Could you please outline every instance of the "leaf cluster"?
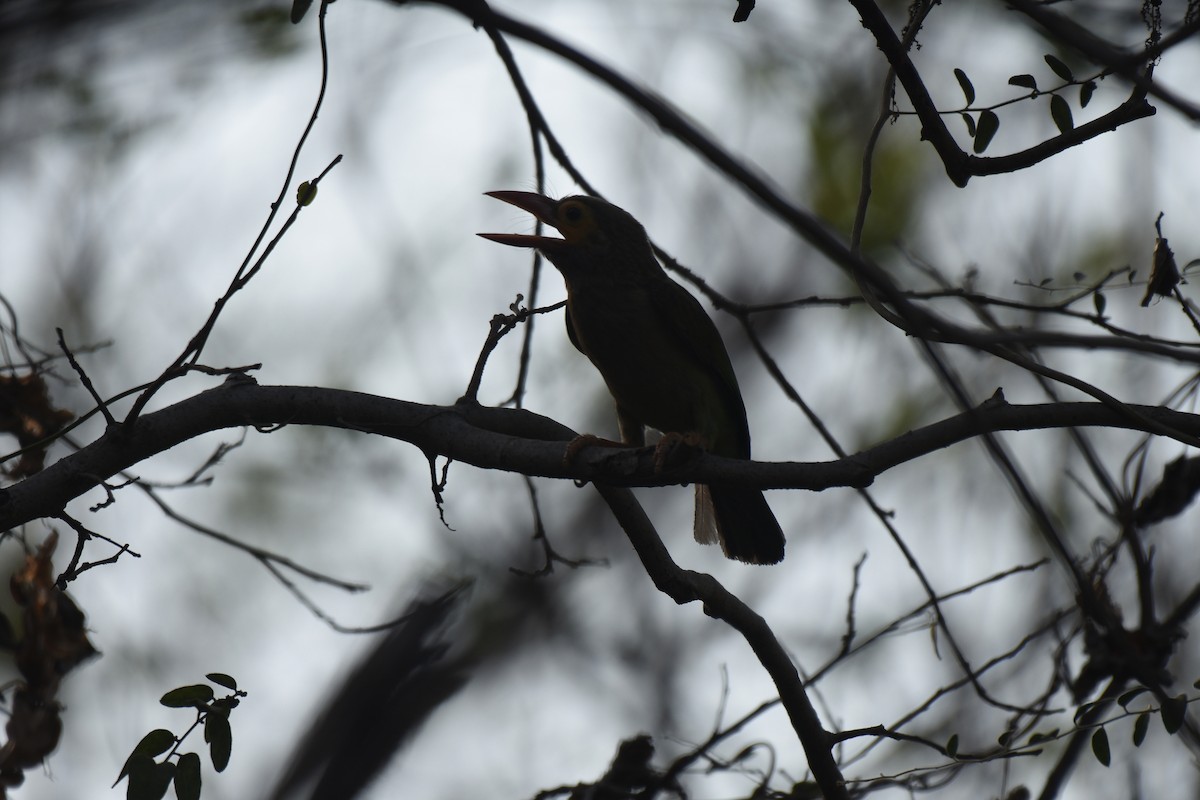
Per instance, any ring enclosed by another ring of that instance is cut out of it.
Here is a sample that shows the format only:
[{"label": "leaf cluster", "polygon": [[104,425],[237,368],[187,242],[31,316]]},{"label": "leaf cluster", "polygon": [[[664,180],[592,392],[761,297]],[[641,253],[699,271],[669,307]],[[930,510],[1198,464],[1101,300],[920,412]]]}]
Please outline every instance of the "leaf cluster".
[{"label": "leaf cluster", "polygon": [[144,735],[127,758],[114,786],[128,776],[127,800],[161,800],[173,784],[177,800],[199,800],[202,786],[199,754],[193,752],[179,753],[180,746],[191,732],[202,725],[213,768],[220,773],[228,766],[232,748],[232,736],[229,717],[246,693],[237,689],[236,679],[224,673],[207,673],[208,681],[232,691],[226,697],[217,698],[213,687],[207,684],[184,685],[168,691],[160,700],[161,705],[170,708],[195,708],[198,717],[185,732],[178,736],[166,729],[154,729]]},{"label": "leaf cluster", "polygon": [[1056,76],[1065,83],[1050,89],[1040,89],[1035,75],[1028,73],[1012,75],[1007,84],[1029,90],[1027,95],[1005,101],[996,105],[979,109],[976,118],[969,113],[976,98],[976,91],[972,81],[963,69],[955,68],[953,72],[966,101],[966,107],[959,112],[969,135],[973,141],[972,149],[975,154],[982,154],[988,148],[999,129],[1000,118],[994,109],[1026,99],[1035,99],[1043,95],[1049,95],[1049,114],[1060,134],[1065,134],[1073,130],[1075,126],[1071,105],[1064,95],[1066,89],[1079,86],[1079,108],[1087,108],[1098,85],[1097,81],[1103,78],[1105,73],[1101,72],[1087,78],[1079,79],[1067,64],[1053,54],[1046,54],[1043,59]]}]

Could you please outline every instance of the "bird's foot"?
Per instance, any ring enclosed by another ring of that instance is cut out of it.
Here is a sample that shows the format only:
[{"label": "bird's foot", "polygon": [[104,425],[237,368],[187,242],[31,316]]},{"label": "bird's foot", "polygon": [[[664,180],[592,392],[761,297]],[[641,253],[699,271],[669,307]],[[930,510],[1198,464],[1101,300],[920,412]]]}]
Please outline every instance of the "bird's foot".
[{"label": "bird's foot", "polygon": [[589,434],[584,434],[574,438],[567,444],[563,459],[564,466],[570,466],[578,456],[581,451],[588,447],[595,446],[614,448],[627,448],[633,445],[608,439]]},{"label": "bird's foot", "polygon": [[705,450],[703,437],[697,432],[684,433],[668,432],[663,435],[654,447],[654,475],[660,475],[666,468],[669,461],[684,455],[689,456],[694,455],[693,451],[701,451]]}]

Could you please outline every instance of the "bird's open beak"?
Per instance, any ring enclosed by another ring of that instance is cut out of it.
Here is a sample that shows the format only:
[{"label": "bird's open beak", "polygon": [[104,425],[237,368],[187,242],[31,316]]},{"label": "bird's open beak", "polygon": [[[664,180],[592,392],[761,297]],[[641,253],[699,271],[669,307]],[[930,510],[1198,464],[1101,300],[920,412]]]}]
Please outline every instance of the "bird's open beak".
[{"label": "bird's open beak", "polygon": [[[558,201],[535,193],[506,190],[485,192],[486,195],[506,202],[532,214],[545,225],[555,228],[554,213]],[[482,238],[512,246],[543,249],[562,245],[565,240],[558,238],[527,234],[513,234],[479,233]]]}]

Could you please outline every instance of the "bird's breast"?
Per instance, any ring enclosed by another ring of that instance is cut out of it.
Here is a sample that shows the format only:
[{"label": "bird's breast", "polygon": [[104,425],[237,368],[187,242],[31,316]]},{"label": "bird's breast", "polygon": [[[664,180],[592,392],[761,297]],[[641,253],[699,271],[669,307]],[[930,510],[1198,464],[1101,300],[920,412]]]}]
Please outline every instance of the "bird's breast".
[{"label": "bird's breast", "polygon": [[727,455],[740,455],[741,444],[730,440],[731,432],[739,428],[732,415],[741,411],[730,408],[711,368],[700,363],[680,339],[680,332],[660,317],[647,292],[639,289],[592,287],[590,291],[569,291],[568,304],[573,331],[581,349],[601,374],[621,410],[650,427],[664,432],[699,433],[712,451]]}]

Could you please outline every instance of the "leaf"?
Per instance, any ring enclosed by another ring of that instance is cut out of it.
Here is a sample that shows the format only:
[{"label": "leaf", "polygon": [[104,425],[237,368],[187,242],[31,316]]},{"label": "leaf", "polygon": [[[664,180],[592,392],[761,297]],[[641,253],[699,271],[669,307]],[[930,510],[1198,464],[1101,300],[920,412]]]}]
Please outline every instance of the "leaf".
[{"label": "leaf", "polygon": [[1066,99],[1056,94],[1051,97],[1050,109],[1052,118],[1061,134],[1066,134],[1074,128],[1072,113]]},{"label": "leaf", "polygon": [[1081,85],[1080,90],[1080,104],[1081,108],[1085,108],[1092,98],[1094,92],[1097,87],[1096,81],[1089,81]]},{"label": "leaf", "polygon": [[1147,734],[1151,715],[1149,711],[1142,713],[1136,718],[1132,735],[1132,741],[1136,748],[1141,746]]},{"label": "leaf", "polygon": [[160,729],[155,729],[146,734],[135,747],[123,766],[114,786],[122,780],[129,772],[133,763],[141,757],[148,759],[153,763],[153,758],[169,749],[177,741],[174,735],[170,730]]},{"label": "leaf", "polygon": [[1008,84],[1029,89],[1034,92],[1038,91],[1036,80],[1031,74],[1020,74],[1009,77]]},{"label": "leaf", "polygon": [[175,794],[179,800],[199,800],[201,793],[200,757],[195,752],[181,755],[179,759],[174,779]]},{"label": "leaf", "polygon": [[1073,719],[1073,723],[1078,726],[1083,717],[1094,708],[1098,704],[1095,702],[1088,702],[1079,707],[1074,714]]},{"label": "leaf", "polygon": [[294,24],[298,24],[303,18],[311,6],[314,0],[293,0],[293,3],[290,15],[290,21]]},{"label": "leaf", "polygon": [[147,755],[152,757],[161,754],[171,747],[176,741],[176,737],[171,731],[164,729],[155,729],[145,735],[135,748],[133,752]]},{"label": "leaf", "polygon": [[113,788],[123,779],[127,776],[130,776],[131,786],[134,779],[132,775],[143,773],[149,770],[153,769],[155,762],[152,756],[140,753],[134,752],[127,759],[122,768],[118,779],[114,782]]},{"label": "leaf", "polygon": [[306,181],[298,186],[296,198],[297,205],[302,206],[307,206],[311,204],[317,195],[318,187]]},{"label": "leaf", "polygon": [[1138,687],[1124,693],[1118,697],[1117,702],[1122,708],[1126,708],[1133,699],[1148,691],[1145,687]]},{"label": "leaf", "polygon": [[240,701],[235,697],[223,698],[215,700],[208,708],[209,713],[218,713],[228,718],[232,709],[240,706]]},{"label": "leaf", "polygon": [[976,132],[973,149],[976,154],[982,153],[988,146],[999,128],[999,118],[993,111],[985,110],[980,113],[976,128]]},{"label": "leaf", "polygon": [[968,106],[974,102],[976,96],[974,88],[970,80],[966,74],[962,69],[956,68],[953,71],[963,93]]},{"label": "leaf", "polygon": [[1099,762],[1106,767],[1110,766],[1111,760],[1111,754],[1107,734],[1103,728],[1098,728],[1093,735],[1091,739],[1091,745],[1093,753]]},{"label": "leaf", "polygon": [[1164,466],[1161,479],[1143,498],[1136,507],[1133,519],[1139,526],[1175,517],[1191,505],[1200,489],[1200,457],[1179,456]]},{"label": "leaf", "polygon": [[1046,54],[1044,60],[1056,74],[1065,81],[1074,82],[1075,78],[1072,72],[1068,66],[1054,55]]},{"label": "leaf", "polygon": [[[1105,295],[1102,292],[1098,291],[1093,294],[1094,305],[1096,312],[1099,317],[1103,317],[1107,303]],[[1123,697],[1132,694],[1135,696],[1143,690],[1135,690],[1122,696]],[[1122,707],[1124,707],[1125,703],[1121,703]]]},{"label": "leaf", "polygon": [[1046,741],[1050,741],[1056,738],[1059,734],[1060,730],[1056,728],[1049,731],[1041,732],[1034,732],[1029,738],[1027,742],[1028,745],[1034,745]]},{"label": "leaf", "polygon": [[732,764],[736,764],[753,756],[755,752],[759,749],[759,743],[751,743],[739,751],[732,759],[730,763]]},{"label": "leaf", "polygon": [[171,784],[175,769],[175,763],[168,761],[160,764],[151,762],[137,765],[130,771],[129,782],[126,796],[128,800],[161,800],[166,794]]},{"label": "leaf", "polygon": [[1181,278],[1173,251],[1170,247],[1166,238],[1161,235],[1161,231],[1156,239],[1153,255],[1152,269],[1146,292],[1141,303],[1142,308],[1148,306],[1155,296],[1170,297],[1180,282]]},{"label": "leaf", "polygon": [[179,708],[201,706],[205,705],[213,699],[214,693],[210,686],[202,684],[196,684],[176,688],[168,692],[160,699],[160,703],[165,706]]},{"label": "leaf", "polygon": [[218,772],[222,772],[228,764],[231,756],[232,740],[231,728],[227,717],[221,714],[208,714],[205,720],[204,739],[210,746],[210,755],[214,768]]},{"label": "leaf", "polygon": [[957,734],[952,734],[945,747],[947,755],[952,758],[956,758],[958,750],[959,738]]},{"label": "leaf", "polygon": [[1181,694],[1175,697],[1167,699],[1162,703],[1161,714],[1164,727],[1168,734],[1174,734],[1179,730],[1184,721],[1187,703],[1186,695]]},{"label": "leaf", "polygon": [[961,116],[967,129],[968,135],[973,139],[976,134],[976,128],[974,120],[970,114],[963,112]]},{"label": "leaf", "polygon": [[237,691],[237,683],[234,678],[224,673],[214,673],[205,674],[207,679],[215,683],[231,690]]}]

